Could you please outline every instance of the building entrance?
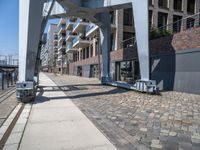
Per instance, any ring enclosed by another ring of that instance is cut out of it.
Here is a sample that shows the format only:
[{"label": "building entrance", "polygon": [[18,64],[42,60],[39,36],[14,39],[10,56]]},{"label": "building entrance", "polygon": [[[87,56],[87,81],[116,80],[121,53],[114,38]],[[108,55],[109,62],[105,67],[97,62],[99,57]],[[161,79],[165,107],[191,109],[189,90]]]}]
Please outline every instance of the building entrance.
[{"label": "building entrance", "polygon": [[117,62],[116,65],[116,81],[121,81],[129,83],[134,83],[134,80],[136,80],[140,78],[139,63],[137,60],[132,60],[130,61],[125,61]]},{"label": "building entrance", "polygon": [[91,65],[90,68],[90,77],[95,78],[99,78],[99,69],[98,65]]},{"label": "building entrance", "polygon": [[77,76],[82,76],[82,66],[78,66],[77,69]]}]

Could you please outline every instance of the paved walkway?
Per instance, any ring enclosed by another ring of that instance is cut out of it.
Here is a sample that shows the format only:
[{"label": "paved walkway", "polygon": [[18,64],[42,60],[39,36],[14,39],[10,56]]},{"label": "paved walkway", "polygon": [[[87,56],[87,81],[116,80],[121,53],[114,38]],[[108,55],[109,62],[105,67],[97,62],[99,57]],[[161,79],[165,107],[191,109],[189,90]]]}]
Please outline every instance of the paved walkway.
[{"label": "paved walkway", "polygon": [[40,76],[40,85],[43,86],[40,92],[38,97],[34,103],[26,126],[24,134],[21,141],[20,150],[73,150],[117,150],[109,141],[93,124],[78,108],[76,105],[74,105],[70,99],[66,98],[66,95],[62,91],[54,89],[56,86],[46,75],[42,74]]},{"label": "paved walkway", "polygon": [[62,75],[64,76],[56,76],[52,74],[47,74],[57,85],[55,89],[64,91],[67,97],[71,99],[73,103],[77,105],[81,110],[107,137],[111,141],[115,144],[118,149],[123,150],[148,150],[152,149],[177,150],[200,150],[200,95],[189,94],[178,92],[162,92],[161,95],[150,95],[127,90],[109,86],[104,86],[100,85],[99,81],[95,79],[91,79]]}]

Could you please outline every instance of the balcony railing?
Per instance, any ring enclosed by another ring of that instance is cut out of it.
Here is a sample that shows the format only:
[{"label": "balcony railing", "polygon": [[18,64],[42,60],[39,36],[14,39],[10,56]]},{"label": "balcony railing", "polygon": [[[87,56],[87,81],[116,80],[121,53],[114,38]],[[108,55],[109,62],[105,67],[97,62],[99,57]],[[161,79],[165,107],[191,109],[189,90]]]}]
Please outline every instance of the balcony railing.
[{"label": "balcony railing", "polygon": [[60,42],[65,40],[66,39],[66,35],[60,35],[59,38],[58,43],[60,43]]},{"label": "balcony railing", "polygon": [[92,24],[89,24],[86,28],[86,33],[90,31],[91,30],[96,27],[96,25],[91,23]]},{"label": "balcony railing", "polygon": [[[200,12],[198,13],[197,13],[193,15],[187,17],[166,25],[149,31],[151,34],[151,32],[155,32],[155,29],[158,33],[155,34],[157,34],[159,33],[160,36],[159,37],[170,35],[176,33],[187,30],[191,30],[191,29],[196,27],[200,27]],[[131,38],[125,40],[121,42],[121,48],[126,48],[132,46],[134,46],[136,43],[136,39],[135,37],[131,37]]]},{"label": "balcony railing", "polygon": [[64,44],[62,44],[58,46],[58,49],[59,51],[66,48],[66,45]]},{"label": "balcony railing", "polygon": [[78,42],[80,37],[78,36],[76,36],[73,41],[73,45],[74,44]]},{"label": "balcony railing", "polygon": [[67,50],[72,48],[72,44],[67,44],[66,48]]},{"label": "balcony railing", "polygon": [[73,32],[75,32],[75,30],[80,26],[78,25],[83,25],[79,27],[81,28],[79,30],[85,29],[84,25],[85,26],[87,26],[89,23],[89,21],[79,18],[78,18],[74,24],[73,27]]},{"label": "balcony railing", "polygon": [[92,36],[97,32],[95,32],[98,28],[98,26],[92,23],[87,26],[86,27],[86,37]]},{"label": "balcony railing", "polygon": [[64,25],[62,26],[61,26],[59,31],[58,34],[58,35],[62,33],[62,32],[66,32],[65,31],[66,26]]},{"label": "balcony railing", "polygon": [[74,40],[73,41],[73,47],[76,48],[80,47],[81,48],[85,48],[83,47],[89,46],[90,42],[88,38],[84,37],[76,36]]},{"label": "balcony railing", "polygon": [[195,14],[184,18],[176,21],[172,23],[168,24],[158,28],[159,31],[162,32],[168,31],[169,32],[172,34],[172,33],[176,33],[182,31],[194,28],[195,27],[199,27],[200,25],[200,12]]},{"label": "balcony railing", "polygon": [[71,41],[78,35],[71,33],[73,32],[67,32],[66,37],[66,41]]},{"label": "balcony railing", "polygon": [[81,21],[81,19],[79,17],[75,22],[73,26],[73,29],[75,29]]},{"label": "balcony railing", "polygon": [[66,30],[72,30],[73,28],[73,24],[74,26],[75,19],[73,19],[69,18],[68,20],[67,18],[66,25]]},{"label": "balcony railing", "polygon": [[70,25],[71,24],[71,20],[69,19],[67,19],[66,23],[66,27]]}]

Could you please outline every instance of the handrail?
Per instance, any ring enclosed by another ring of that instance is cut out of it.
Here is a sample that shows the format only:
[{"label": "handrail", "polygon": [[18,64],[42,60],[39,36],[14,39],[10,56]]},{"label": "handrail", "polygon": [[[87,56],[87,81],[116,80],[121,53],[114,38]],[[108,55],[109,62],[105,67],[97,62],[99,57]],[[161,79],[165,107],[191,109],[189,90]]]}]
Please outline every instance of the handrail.
[{"label": "handrail", "polygon": [[[191,29],[192,28],[200,26],[200,12],[197,13],[192,15],[191,15],[181,19],[169,24],[153,29],[150,30],[150,32],[151,32],[156,29],[156,30],[161,31],[169,31],[170,34],[177,33],[182,31]],[[120,45],[121,45],[121,48],[125,48],[136,44],[136,40],[135,36],[130,38],[129,38],[122,41]],[[185,21],[187,22],[184,22]]]}]

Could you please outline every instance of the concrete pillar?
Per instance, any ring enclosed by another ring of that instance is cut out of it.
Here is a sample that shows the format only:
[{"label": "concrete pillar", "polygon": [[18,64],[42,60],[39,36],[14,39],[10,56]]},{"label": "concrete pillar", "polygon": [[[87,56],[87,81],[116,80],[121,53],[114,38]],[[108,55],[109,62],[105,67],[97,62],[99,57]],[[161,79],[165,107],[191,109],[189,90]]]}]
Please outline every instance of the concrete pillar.
[{"label": "concrete pillar", "polygon": [[[187,17],[187,0],[183,0],[182,3],[183,17],[183,18]],[[184,30],[186,30],[187,22],[187,20],[183,20],[181,24],[182,24],[181,27],[182,32]]]},{"label": "concrete pillar", "polygon": [[121,48],[121,43],[123,40],[123,9],[119,9],[121,10],[116,10],[116,18],[115,16],[116,20],[115,23],[116,21],[116,26],[115,41],[115,48],[113,49],[117,50]]},{"label": "concrete pillar", "polygon": [[97,50],[96,43],[96,39],[94,37],[93,42],[93,57],[96,56],[96,48]]},{"label": "concrete pillar", "polygon": [[187,0],[182,0],[182,8],[184,15],[187,15]]},{"label": "concrete pillar", "polygon": [[200,0],[196,0],[195,3],[195,13],[198,13],[200,10]]},{"label": "concrete pillar", "polygon": [[110,70],[110,35],[111,31],[110,24],[110,15],[107,11],[106,13],[102,13],[100,18],[101,18],[102,25],[98,28],[100,28],[99,32],[100,30],[100,39],[101,47],[100,47],[102,51],[102,63],[101,80],[102,84],[104,84],[110,81],[111,80],[109,72]]},{"label": "concrete pillar", "polygon": [[154,25],[152,26],[156,28],[158,25],[158,0],[154,0],[153,6],[154,4],[154,9],[152,11],[152,17],[153,15],[152,19],[153,18],[152,24]]},{"label": "concrete pillar", "polygon": [[144,81],[149,81],[149,77],[150,75],[149,70],[150,72],[149,66],[150,68],[149,57],[149,38],[148,19],[148,10],[149,12],[148,5],[148,0],[133,0],[132,3],[135,29],[136,35],[137,47],[138,51],[138,55],[140,67],[141,80]]},{"label": "concrete pillar", "polygon": [[[173,23],[173,19],[174,5],[174,0],[170,0],[168,1],[169,3],[169,10],[168,17],[167,24],[169,24]],[[171,25],[167,27],[167,30],[172,31],[173,31],[173,25]]]},{"label": "concrete pillar", "polygon": [[[195,13],[198,13],[200,10],[200,0],[196,0],[195,5]],[[199,26],[200,24],[200,16],[198,15],[199,16],[195,16],[195,26]]]},{"label": "concrete pillar", "polygon": [[78,53],[79,57],[79,62],[81,59],[81,52],[80,48]]},{"label": "concrete pillar", "polygon": [[91,58],[91,44],[89,47],[89,58]]},{"label": "concrete pillar", "polygon": [[[19,13],[19,81],[23,82],[24,81],[33,81],[33,80],[35,69],[36,60],[40,37],[41,28],[41,24],[43,8],[44,0],[20,0],[19,3],[19,8],[20,6]],[[36,10],[37,7],[37,12]]]},{"label": "concrete pillar", "polygon": [[85,59],[87,59],[87,48],[85,48]]}]

